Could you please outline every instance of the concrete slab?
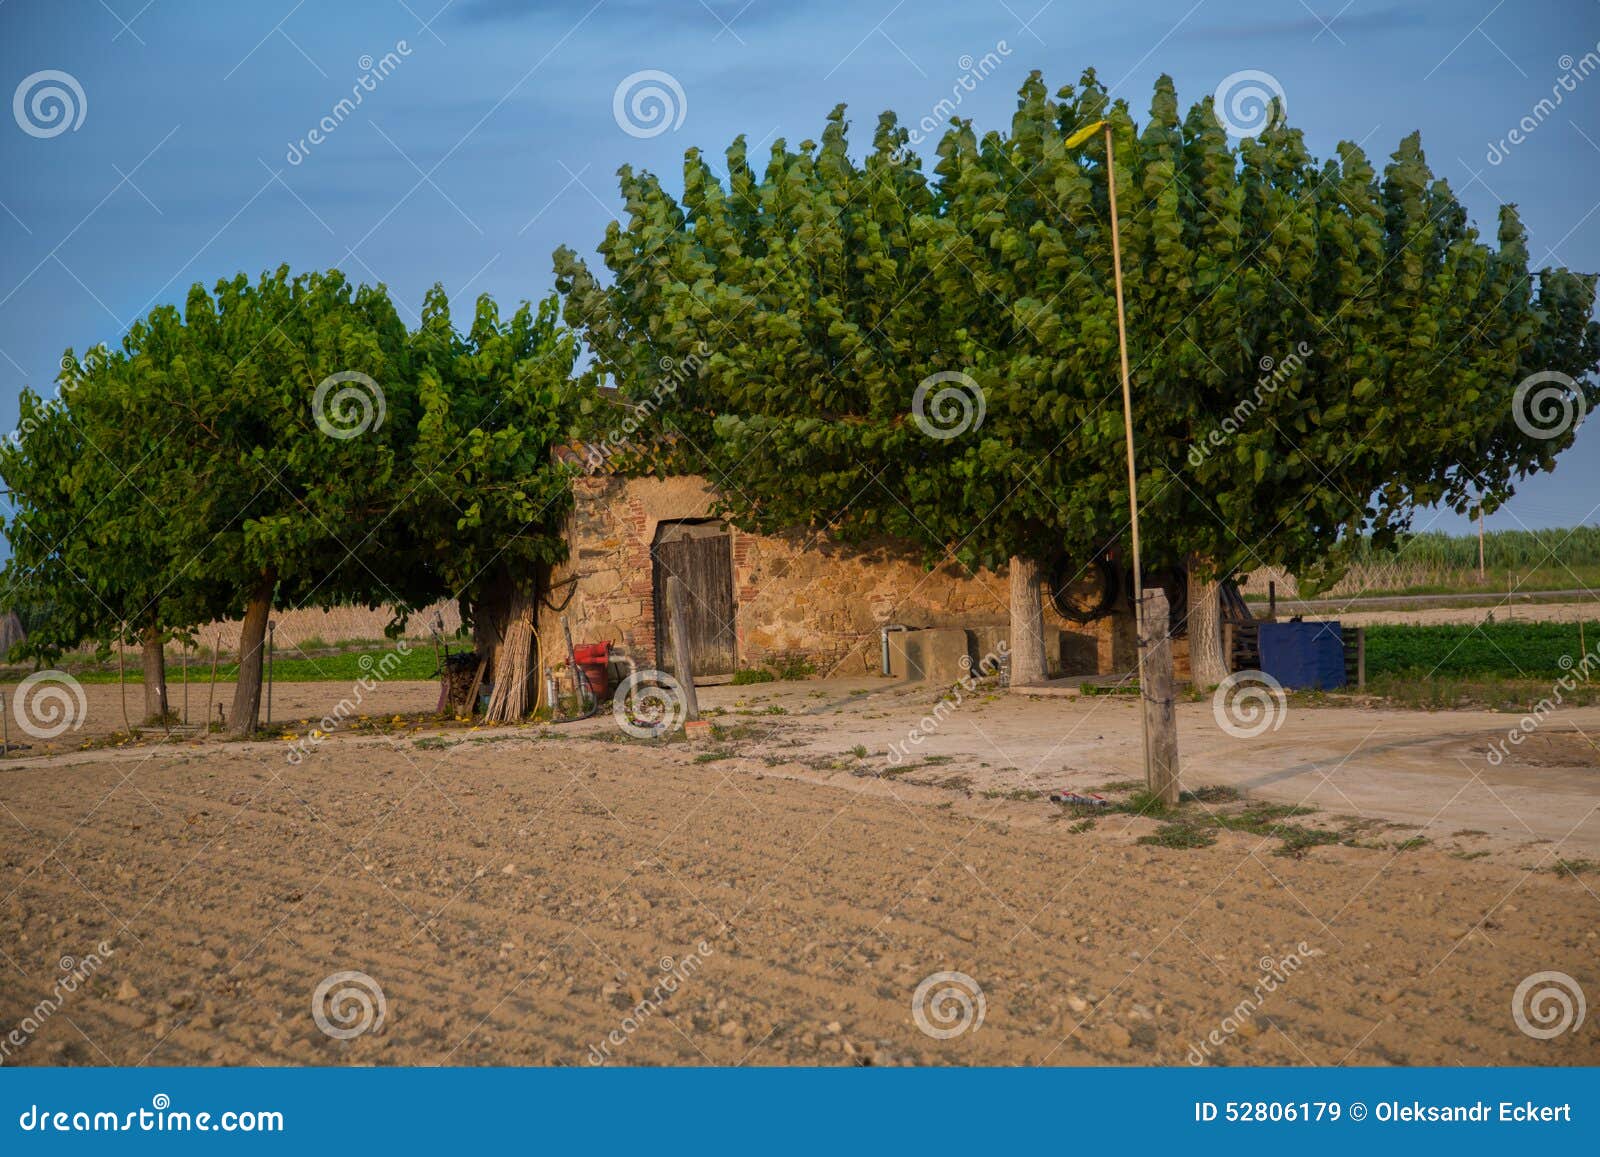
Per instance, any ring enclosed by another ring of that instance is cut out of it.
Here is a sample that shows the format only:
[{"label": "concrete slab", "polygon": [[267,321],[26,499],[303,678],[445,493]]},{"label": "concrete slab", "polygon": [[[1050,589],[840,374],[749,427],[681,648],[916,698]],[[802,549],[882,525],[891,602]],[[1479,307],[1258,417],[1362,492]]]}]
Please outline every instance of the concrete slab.
[{"label": "concrete slab", "polygon": [[1109,675],[1073,675],[1049,680],[1043,683],[1008,687],[1010,693],[1028,696],[1076,698],[1084,694],[1084,688],[1109,688],[1125,686],[1131,689],[1136,686],[1137,681],[1135,673],[1130,672],[1125,674]]},{"label": "concrete slab", "polygon": [[930,682],[948,685],[965,678],[970,668],[969,638],[966,630],[959,628],[937,628],[889,633],[890,677],[909,681]]}]

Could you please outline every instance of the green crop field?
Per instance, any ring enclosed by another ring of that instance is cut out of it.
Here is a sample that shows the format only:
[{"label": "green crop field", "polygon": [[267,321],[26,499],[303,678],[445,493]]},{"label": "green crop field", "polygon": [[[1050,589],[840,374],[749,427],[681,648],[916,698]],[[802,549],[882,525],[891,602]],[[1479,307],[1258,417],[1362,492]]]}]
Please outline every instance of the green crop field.
[{"label": "green crop field", "polygon": [[[353,682],[366,675],[379,677],[380,663],[389,656],[387,680],[425,680],[437,677],[436,654],[430,646],[411,646],[408,654],[399,657],[399,666],[394,666],[394,650],[378,648],[301,658],[274,657],[272,674],[274,682]],[[83,684],[116,683],[119,677],[115,663],[74,663],[69,660],[60,665]],[[209,663],[197,660],[190,665],[188,677],[191,684],[210,681]],[[0,682],[14,682],[28,675],[32,667],[11,666],[0,669]],[[217,681],[234,682],[237,675],[237,662],[223,662],[217,666]],[[167,673],[169,687],[181,686],[183,677],[182,667],[170,658]],[[142,683],[138,655],[132,655],[125,676],[128,683]]]},{"label": "green crop field", "polygon": [[1483,677],[1553,681],[1581,662],[1584,642],[1593,651],[1600,651],[1600,622],[1589,622],[1581,627],[1575,623],[1495,622],[1482,625],[1377,625],[1366,627],[1366,660],[1368,677],[1403,676],[1417,679]]}]

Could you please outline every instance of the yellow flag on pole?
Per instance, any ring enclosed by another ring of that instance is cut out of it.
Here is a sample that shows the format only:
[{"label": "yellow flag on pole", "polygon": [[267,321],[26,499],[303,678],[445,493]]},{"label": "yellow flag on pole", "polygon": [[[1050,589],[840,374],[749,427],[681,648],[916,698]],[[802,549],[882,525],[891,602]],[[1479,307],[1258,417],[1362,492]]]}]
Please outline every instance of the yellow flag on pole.
[{"label": "yellow flag on pole", "polygon": [[1107,122],[1102,119],[1079,129],[1066,139],[1065,146],[1070,149],[1076,148],[1084,143],[1095,133],[1104,127]]}]

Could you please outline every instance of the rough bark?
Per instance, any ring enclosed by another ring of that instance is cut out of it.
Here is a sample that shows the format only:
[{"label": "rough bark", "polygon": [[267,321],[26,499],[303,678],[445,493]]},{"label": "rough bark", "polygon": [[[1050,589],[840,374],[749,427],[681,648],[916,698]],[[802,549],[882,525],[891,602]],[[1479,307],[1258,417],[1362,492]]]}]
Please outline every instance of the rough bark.
[{"label": "rough bark", "polygon": [[[499,648],[508,622],[511,601],[514,595],[514,586],[507,571],[497,568],[495,575],[486,581],[471,609],[471,619],[475,654],[489,662],[487,681],[491,682]],[[476,712],[476,704],[469,704],[470,711]]]},{"label": "rough bark", "polygon": [[1105,669],[1098,673],[1121,676],[1134,674],[1138,666],[1138,634],[1137,615],[1129,600],[1120,599],[1109,617],[1109,636],[1104,645],[1102,653],[1106,659]]},{"label": "rough bark", "polygon": [[1009,562],[1011,643],[1010,666],[1010,682],[1014,687],[1042,683],[1047,674],[1042,601],[1043,564],[1037,560],[1016,556]]},{"label": "rough bark", "polygon": [[1202,564],[1192,558],[1187,569],[1187,628],[1192,683],[1197,688],[1214,687],[1223,682],[1229,673],[1227,659],[1223,652],[1223,640],[1220,580],[1214,579],[1207,581],[1201,577]]},{"label": "rough bark", "polygon": [[141,637],[144,698],[144,718],[147,723],[158,723],[168,720],[169,708],[164,655],[164,641],[158,628],[146,628]]},{"label": "rough bark", "polygon": [[232,735],[248,737],[258,728],[263,687],[264,643],[276,581],[276,574],[269,569],[260,578],[250,594],[242,624],[239,655],[239,665],[231,721]]}]

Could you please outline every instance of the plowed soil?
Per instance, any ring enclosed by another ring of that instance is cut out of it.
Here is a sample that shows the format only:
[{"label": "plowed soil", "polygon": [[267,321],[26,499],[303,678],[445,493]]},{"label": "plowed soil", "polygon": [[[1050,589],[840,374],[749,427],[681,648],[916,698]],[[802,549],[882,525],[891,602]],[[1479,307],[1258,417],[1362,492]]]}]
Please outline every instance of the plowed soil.
[{"label": "plowed soil", "polygon": [[[1600,1003],[1597,878],[1447,856],[1438,850],[1328,846],[1282,856],[1280,842],[1228,831],[1210,848],[1138,845],[1155,824],[1132,815],[1103,815],[1087,827],[1050,803],[835,771],[698,744],[621,742],[603,727],[586,734],[507,731],[440,740],[339,736],[291,766],[280,743],[93,750],[0,767],[0,1035],[10,1064],[1139,1064],[1543,1064],[1600,1062],[1599,1016],[1548,1040],[1518,1029],[1512,994],[1530,974],[1561,971]],[[319,1028],[312,995],[337,973],[357,973],[372,1012],[347,1000],[322,1019],[348,1040]],[[90,980],[46,1010],[65,956],[81,962],[103,941],[107,950]]]}]

